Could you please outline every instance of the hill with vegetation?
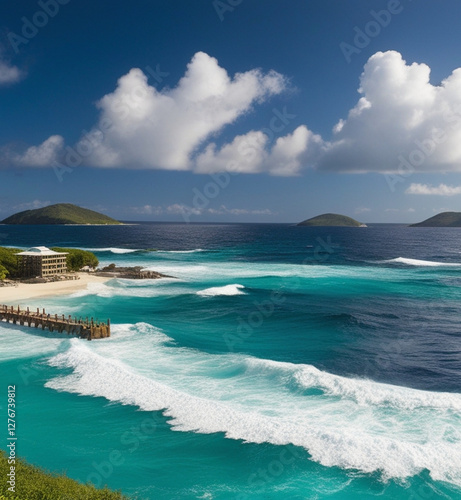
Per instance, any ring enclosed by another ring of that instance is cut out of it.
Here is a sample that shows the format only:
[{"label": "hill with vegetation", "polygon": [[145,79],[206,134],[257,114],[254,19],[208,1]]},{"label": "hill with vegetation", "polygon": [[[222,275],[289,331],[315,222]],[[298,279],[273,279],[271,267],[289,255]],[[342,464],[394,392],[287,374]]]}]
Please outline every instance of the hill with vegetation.
[{"label": "hill with vegetation", "polygon": [[112,491],[106,488],[102,489],[98,489],[91,485],[85,485],[71,479],[64,475],[57,475],[28,464],[20,459],[16,458],[15,468],[15,492],[8,491],[9,484],[7,480],[10,469],[7,457],[4,451],[0,449],[0,468],[2,479],[0,487],[0,499],[23,500],[28,499],[59,500],[70,499],[93,500],[130,500],[119,492]]},{"label": "hill with vegetation", "polygon": [[103,214],[71,204],[56,204],[39,209],[23,211],[13,215],[2,221],[3,224],[39,225],[66,224],[101,225],[114,225],[121,224],[120,222]]},{"label": "hill with vegetation", "polygon": [[320,227],[324,226],[337,227],[359,227],[364,225],[352,218],[344,215],[330,213],[326,213],[306,220],[297,224],[299,226],[313,226]]},{"label": "hill with vegetation", "polygon": [[443,212],[425,220],[421,222],[410,225],[410,227],[461,227],[461,212]]}]

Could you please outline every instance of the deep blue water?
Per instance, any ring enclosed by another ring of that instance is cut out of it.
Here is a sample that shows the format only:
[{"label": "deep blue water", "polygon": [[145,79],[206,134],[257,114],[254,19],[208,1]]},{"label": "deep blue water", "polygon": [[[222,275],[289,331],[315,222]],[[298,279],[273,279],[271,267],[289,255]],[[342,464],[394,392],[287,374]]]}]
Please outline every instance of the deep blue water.
[{"label": "deep blue water", "polygon": [[461,498],[461,347],[459,321],[461,310],[461,229],[409,228],[402,225],[373,225],[367,228],[314,228],[266,224],[156,224],[117,226],[0,226],[0,245],[26,247],[37,245],[91,248],[103,264],[140,265],[175,277],[162,280],[112,280],[69,296],[30,300],[26,305],[46,307],[54,312],[112,319],[113,337],[91,342],[4,324],[0,326],[2,380],[18,385],[19,453],[33,463],[55,470],[66,470],[70,477],[120,489],[144,499],[220,498],[253,499],[383,498],[388,499]]}]

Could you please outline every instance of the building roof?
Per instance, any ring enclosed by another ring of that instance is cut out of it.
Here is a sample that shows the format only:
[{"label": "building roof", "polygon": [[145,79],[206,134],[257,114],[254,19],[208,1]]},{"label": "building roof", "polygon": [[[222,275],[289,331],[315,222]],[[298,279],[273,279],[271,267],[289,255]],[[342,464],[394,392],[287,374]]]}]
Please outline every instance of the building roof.
[{"label": "building roof", "polygon": [[17,255],[26,256],[58,256],[67,255],[67,253],[65,252],[56,252],[48,248],[43,246],[38,246],[40,247],[32,247],[27,250],[23,252],[18,253]]}]

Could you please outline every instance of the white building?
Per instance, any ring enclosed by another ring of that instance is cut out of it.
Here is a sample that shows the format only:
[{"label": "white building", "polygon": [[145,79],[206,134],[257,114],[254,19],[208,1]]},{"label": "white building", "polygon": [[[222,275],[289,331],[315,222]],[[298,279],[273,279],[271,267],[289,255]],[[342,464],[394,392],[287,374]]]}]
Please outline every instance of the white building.
[{"label": "white building", "polygon": [[62,252],[62,253],[53,251],[46,247],[41,246],[39,247],[33,247],[23,252],[17,254],[18,258],[18,269],[20,277],[24,278],[47,277],[67,273],[67,269],[66,256],[69,254]]}]

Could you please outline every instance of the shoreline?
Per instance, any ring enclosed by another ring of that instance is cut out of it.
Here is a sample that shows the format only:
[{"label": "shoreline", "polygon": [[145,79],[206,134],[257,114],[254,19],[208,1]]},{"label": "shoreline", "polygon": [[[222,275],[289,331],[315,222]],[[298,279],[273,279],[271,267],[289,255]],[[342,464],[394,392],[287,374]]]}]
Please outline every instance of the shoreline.
[{"label": "shoreline", "polygon": [[31,284],[23,283],[19,283],[18,286],[10,286],[0,287],[0,304],[17,306],[22,305],[26,306],[29,305],[23,301],[30,299],[52,297],[60,295],[69,295],[75,292],[86,289],[90,283],[104,283],[113,278],[107,277],[96,276],[86,273],[76,273],[80,276],[79,280],[58,281],[56,282]]}]

